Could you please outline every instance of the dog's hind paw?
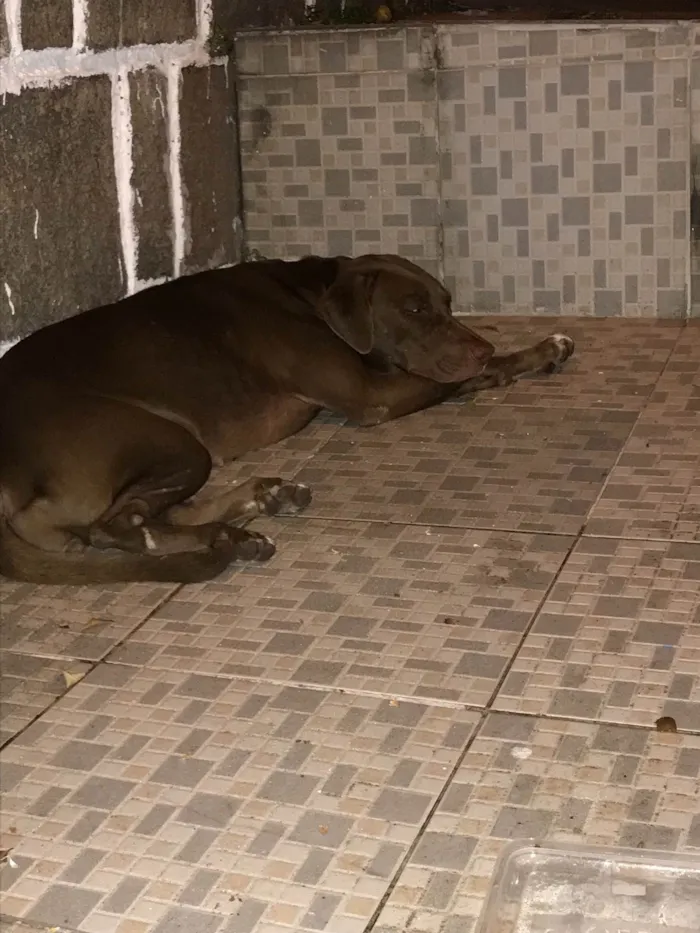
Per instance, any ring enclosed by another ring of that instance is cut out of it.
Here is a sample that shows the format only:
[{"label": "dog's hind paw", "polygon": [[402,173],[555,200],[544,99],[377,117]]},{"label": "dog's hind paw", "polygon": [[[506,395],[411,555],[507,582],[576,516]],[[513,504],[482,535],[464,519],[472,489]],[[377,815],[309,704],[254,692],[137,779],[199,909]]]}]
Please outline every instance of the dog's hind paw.
[{"label": "dog's hind paw", "polygon": [[263,562],[267,561],[273,557],[276,551],[276,545],[270,538],[265,535],[249,532],[247,539],[239,542],[236,551],[237,559],[244,561],[252,561]]},{"label": "dog's hind paw", "polygon": [[231,560],[264,562],[270,559],[276,552],[275,543],[268,537],[264,535],[227,525],[220,525],[216,538],[213,543],[213,548],[228,548],[231,552]]}]

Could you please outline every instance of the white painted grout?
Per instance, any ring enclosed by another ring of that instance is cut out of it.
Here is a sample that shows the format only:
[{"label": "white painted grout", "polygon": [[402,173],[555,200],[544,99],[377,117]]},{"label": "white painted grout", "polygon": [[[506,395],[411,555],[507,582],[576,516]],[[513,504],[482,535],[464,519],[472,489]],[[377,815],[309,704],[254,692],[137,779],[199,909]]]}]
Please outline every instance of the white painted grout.
[{"label": "white painted grout", "polygon": [[169,281],[170,277],[168,276],[161,276],[161,277],[150,279],[137,279],[134,288],[134,293],[142,291],[149,288],[164,284]]},{"label": "white painted grout", "polygon": [[198,41],[204,45],[209,41],[211,34],[213,15],[213,0],[199,0],[197,8],[197,31]]},{"label": "white painted grout", "polygon": [[184,42],[152,45],[140,45],[97,52],[80,52],[73,49],[63,49],[27,50],[0,60],[0,94],[18,94],[24,89],[30,87],[50,87],[60,85],[72,78],[95,75],[115,74],[125,67],[134,72],[154,66],[165,72],[173,62],[182,67],[189,65],[206,65],[211,63],[206,51],[197,39]]},{"label": "white painted grout", "polygon": [[154,67],[166,76],[169,149],[169,179],[173,226],[173,273],[180,276],[185,252],[185,218],[180,159],[181,139],[179,106],[181,69],[191,65],[205,66],[212,63],[207,51],[212,25],[212,0],[197,0],[197,38],[183,42],[133,46],[96,52],[86,51],[88,27],[88,0],[73,0],[73,47],[23,51],[21,41],[21,0],[4,0],[10,44],[10,55],[0,61],[0,99],[8,94],[18,94],[27,88],[48,88],[62,85],[74,78],[98,75],[112,76],[112,133],[122,249],[122,261],[128,295],[166,280],[140,281],[137,277],[138,233],[135,226],[134,207],[131,112],[129,94],[129,73]]},{"label": "white painted grout", "polygon": [[21,37],[21,0],[5,0],[4,6],[9,42],[9,49],[10,57],[14,57],[20,55],[22,50]]},{"label": "white painted grout", "polygon": [[73,50],[76,52],[83,52],[87,44],[88,12],[88,0],[73,0]]},{"label": "white painted grout", "polygon": [[133,294],[136,288],[136,276],[138,245],[138,235],[135,228],[134,217],[134,192],[132,184],[133,163],[132,158],[132,134],[129,77],[128,68],[124,66],[112,77],[112,124],[114,159],[123,259],[127,294]]},{"label": "white painted grout", "polygon": [[181,275],[185,244],[185,219],[181,169],[180,87],[181,77],[181,70],[178,62],[170,62],[166,71],[168,83],[167,89],[168,105],[169,175],[172,219],[173,225],[173,273],[176,278]]}]

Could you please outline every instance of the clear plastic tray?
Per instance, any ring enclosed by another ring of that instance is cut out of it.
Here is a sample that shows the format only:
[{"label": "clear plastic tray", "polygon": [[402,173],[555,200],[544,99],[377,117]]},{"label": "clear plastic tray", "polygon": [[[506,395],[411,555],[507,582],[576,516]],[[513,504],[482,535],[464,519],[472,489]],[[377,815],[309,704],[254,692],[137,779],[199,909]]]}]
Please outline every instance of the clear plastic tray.
[{"label": "clear plastic tray", "polygon": [[543,845],[519,843],[509,846],[500,858],[477,933],[700,933],[700,854],[677,854],[644,850],[601,849],[552,844]]}]

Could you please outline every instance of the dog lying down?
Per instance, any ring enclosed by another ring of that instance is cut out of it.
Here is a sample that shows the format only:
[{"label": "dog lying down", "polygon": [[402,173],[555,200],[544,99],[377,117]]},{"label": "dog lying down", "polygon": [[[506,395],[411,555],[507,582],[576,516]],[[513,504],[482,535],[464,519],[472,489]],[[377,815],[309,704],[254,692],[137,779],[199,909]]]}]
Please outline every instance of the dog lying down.
[{"label": "dog lying down", "polygon": [[7,578],[38,583],[82,584],[130,581],[195,582],[216,577],[234,560],[267,560],[274,552],[274,542],[244,527],[257,515],[291,514],[307,506],[311,496],[306,486],[276,478],[253,478],[216,497],[198,496],[214,465],[295,434],[324,407],[360,425],[376,425],[440,402],[448,397],[511,382],[522,374],[556,370],[574,352],[571,338],[555,334],[533,347],[504,356],[494,356],[494,346],[452,317],[450,295],[438,281],[409,261],[390,255],[368,255],[353,259],[309,257],[292,263],[272,259],[185,277],[41,329],[12,348],[0,361],[0,571]]}]

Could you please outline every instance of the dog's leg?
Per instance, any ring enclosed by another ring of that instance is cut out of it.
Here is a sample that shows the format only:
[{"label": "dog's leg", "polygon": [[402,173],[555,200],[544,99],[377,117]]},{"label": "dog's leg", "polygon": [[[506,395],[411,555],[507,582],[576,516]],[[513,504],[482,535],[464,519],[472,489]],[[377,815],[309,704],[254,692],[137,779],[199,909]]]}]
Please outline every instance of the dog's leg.
[{"label": "dog's leg", "polygon": [[268,478],[254,477],[224,492],[205,498],[196,497],[193,501],[171,507],[166,514],[168,521],[181,525],[197,525],[210,522],[223,522],[240,526],[245,525],[259,515],[289,515],[296,514],[308,506],[311,500],[311,491],[305,484],[288,482],[276,477]]},{"label": "dog's leg", "polygon": [[322,364],[305,374],[305,400],[343,415],[349,420],[362,426],[371,426],[387,422],[438,403],[456,395],[466,394],[495,385],[506,384],[521,375],[542,370],[555,371],[573,352],[573,340],[562,335],[553,335],[532,348],[492,359],[480,375],[462,383],[439,383],[414,374],[403,372],[379,373],[357,362],[331,372]]},{"label": "dog's leg", "polygon": [[[235,560],[265,560],[274,554],[274,545],[268,538],[215,521],[189,525],[168,522],[167,510],[195,495],[208,480],[212,460],[206,448],[184,427],[128,404],[93,396],[75,398],[70,423],[51,420],[51,396],[34,413],[33,430],[45,447],[33,465],[40,480],[33,480],[34,496],[19,509],[0,518],[0,572],[13,578],[39,583],[103,583],[127,581],[199,582],[216,576]],[[96,425],[102,436],[93,438]]]},{"label": "dog's leg", "polygon": [[178,554],[195,553],[208,549],[223,548],[228,551],[230,560],[255,561],[267,561],[275,552],[275,545],[268,537],[220,522],[212,522],[194,525],[176,525],[155,520],[146,520],[131,528],[117,528],[107,525],[94,526],[90,529],[89,542],[91,546],[100,549],[116,548],[128,553],[146,555],[157,558]]},{"label": "dog's leg", "polygon": [[574,341],[568,336],[561,334],[555,334],[543,340],[533,347],[500,356],[494,356],[480,375],[461,384],[457,394],[469,394],[490,388],[510,385],[522,376],[541,372],[551,374],[559,371],[561,367],[572,354],[574,350]]},{"label": "dog's leg", "polygon": [[[194,450],[180,451],[176,461],[162,460],[138,480],[123,490],[108,510],[81,535],[87,544],[100,549],[116,548],[131,553],[158,556],[191,552],[216,546],[228,547],[232,560],[267,560],[274,552],[274,545],[269,538],[230,526],[227,522],[228,516],[211,510],[197,511],[196,506],[181,506],[181,502],[201,487],[209,472],[210,460],[204,448]],[[189,514],[191,521],[182,521],[182,517]]]}]

